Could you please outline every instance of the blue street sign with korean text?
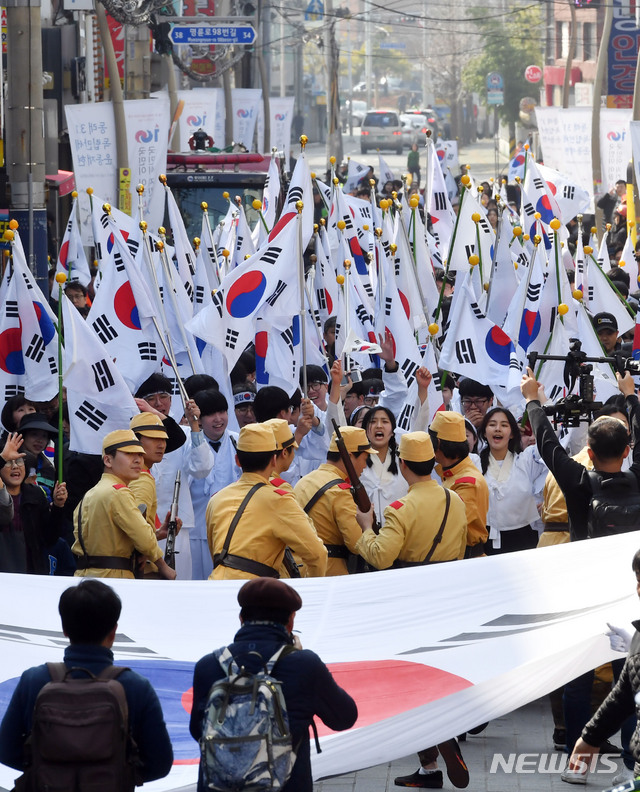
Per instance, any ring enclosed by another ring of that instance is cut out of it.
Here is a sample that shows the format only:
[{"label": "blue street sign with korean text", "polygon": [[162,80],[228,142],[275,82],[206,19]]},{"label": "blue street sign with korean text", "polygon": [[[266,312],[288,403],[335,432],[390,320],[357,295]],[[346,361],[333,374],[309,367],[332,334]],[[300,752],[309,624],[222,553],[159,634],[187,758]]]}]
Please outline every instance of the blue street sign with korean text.
[{"label": "blue street sign with korean text", "polygon": [[174,45],[235,45],[239,44],[250,45],[256,41],[256,30],[249,24],[235,25],[214,25],[198,24],[196,25],[174,25],[170,32],[170,38]]}]

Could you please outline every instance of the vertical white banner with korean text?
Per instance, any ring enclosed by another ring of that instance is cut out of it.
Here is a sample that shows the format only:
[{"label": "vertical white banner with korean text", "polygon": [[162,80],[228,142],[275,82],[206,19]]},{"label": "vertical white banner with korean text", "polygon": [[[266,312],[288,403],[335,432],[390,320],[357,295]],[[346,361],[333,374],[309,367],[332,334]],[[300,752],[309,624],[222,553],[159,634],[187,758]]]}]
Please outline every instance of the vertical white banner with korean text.
[{"label": "vertical white banner with korean text", "polygon": [[539,130],[544,162],[548,166],[565,174],[571,174],[574,181],[589,192],[589,196],[593,197],[593,181],[591,163],[591,109],[579,107],[565,109],[557,108],[539,108],[535,110]]},{"label": "vertical white banner with korean text", "polygon": [[285,162],[290,163],[290,152],[291,130],[294,111],[294,107],[295,97],[289,96],[287,97],[274,97],[270,98],[270,113],[271,117],[270,130],[270,148],[276,148],[280,151],[285,150]]},{"label": "vertical white banner with korean text", "polygon": [[[201,129],[213,139],[215,148],[224,148],[224,112],[220,112],[224,106],[218,107],[218,93],[223,97],[222,89],[212,88],[198,88],[191,90],[184,90],[178,91],[178,100],[184,102],[184,107],[179,120],[179,151],[184,152],[189,151],[189,140],[193,133]],[[216,123],[218,115],[222,115],[222,137],[216,129]]]},{"label": "vertical white banner with korean text", "polygon": [[232,89],[232,96],[233,128],[233,139],[235,143],[242,143],[248,150],[252,150],[253,144],[254,133],[262,95],[261,89]]},{"label": "vertical white banner with korean text", "polygon": [[602,108],[600,120],[600,138],[602,173],[602,186],[603,192],[614,188],[616,181],[622,179],[626,181],[627,166],[632,156],[631,138],[629,125],[632,118],[632,109]]},{"label": "vertical white banner with korean text", "polygon": [[116,140],[113,108],[111,102],[100,102],[65,106],[76,184],[79,195],[79,202],[82,242],[88,246],[93,244],[93,235],[91,230],[90,203],[86,190],[90,187],[104,200],[112,203],[117,206],[118,192]]},{"label": "vertical white banner with korean text", "polygon": [[131,198],[132,214],[135,214],[138,203],[137,187],[140,183],[145,187],[142,199],[144,218],[153,231],[163,224],[164,208],[164,190],[157,177],[166,170],[167,154],[167,143],[170,124],[170,110],[168,93],[158,94],[156,98],[125,101],[126,130],[129,166],[131,170]]}]

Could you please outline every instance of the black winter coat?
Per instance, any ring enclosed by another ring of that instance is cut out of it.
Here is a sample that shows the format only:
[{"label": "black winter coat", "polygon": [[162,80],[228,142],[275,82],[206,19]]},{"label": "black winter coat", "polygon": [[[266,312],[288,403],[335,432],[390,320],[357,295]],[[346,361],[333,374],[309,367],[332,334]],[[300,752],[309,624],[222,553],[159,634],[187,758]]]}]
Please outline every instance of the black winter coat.
[{"label": "black winter coat", "polygon": [[[640,706],[636,705],[635,697],[640,691],[640,620],[632,622],[636,630],[633,636],[629,652],[619,679],[615,686],[584,729],[581,736],[589,745],[598,746],[618,731],[622,724],[629,716],[636,714],[640,715]],[[636,762],[640,762],[640,719],[630,742],[630,750]]]}]

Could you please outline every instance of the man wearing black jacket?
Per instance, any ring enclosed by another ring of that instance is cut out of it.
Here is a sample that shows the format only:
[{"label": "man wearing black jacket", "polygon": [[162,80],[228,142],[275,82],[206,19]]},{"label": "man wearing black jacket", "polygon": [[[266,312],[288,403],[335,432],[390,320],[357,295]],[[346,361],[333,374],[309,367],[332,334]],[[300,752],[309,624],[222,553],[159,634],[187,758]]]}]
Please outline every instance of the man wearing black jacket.
[{"label": "man wearing black jacket", "polygon": [[[586,468],[571,458],[562,446],[538,399],[538,385],[531,370],[527,368],[527,374],[522,377],[521,390],[527,402],[527,412],[540,454],[557,481],[565,497],[572,540],[587,539],[587,526],[593,490]],[[588,432],[588,453],[594,464],[594,470],[605,480],[622,475],[623,462],[630,452],[629,436],[625,426],[615,418],[604,417],[590,425]],[[625,396],[630,416],[631,436],[634,441],[633,463],[630,470],[635,476],[640,490],[640,407],[631,375],[627,372],[624,377],[617,375],[620,390]]]},{"label": "man wearing black jacket", "polygon": [[[254,673],[284,645],[292,645],[298,650],[285,655],[277,662],[273,670],[274,677],[281,681],[289,718],[293,747],[298,746],[297,757],[290,777],[281,792],[313,792],[310,759],[309,726],[316,715],[330,728],[337,731],[352,728],[357,718],[356,703],[347,692],[338,686],[327,667],[314,652],[302,649],[298,638],[291,635],[295,616],[303,602],[293,587],[273,578],[262,577],[247,581],[238,592],[241,627],[229,648],[237,664]],[[209,692],[213,683],[226,677],[215,652],[202,658],[195,666],[193,686],[193,704],[190,722],[190,732],[195,740],[199,740],[203,730],[203,720]],[[205,790],[201,764],[198,782],[198,792]]]},{"label": "man wearing black jacket", "polygon": [[[572,541],[586,539],[592,498],[594,494],[589,474],[585,467],[570,457],[561,445],[540,403],[538,396],[539,385],[530,368],[521,383],[521,391],[527,402],[527,412],[540,454],[554,476],[565,497]],[[630,437],[626,426],[618,419],[611,417],[601,417],[589,426],[587,438],[587,450],[595,471],[603,482],[623,476],[622,466],[630,451]],[[564,688],[563,701],[568,749],[572,750],[591,714],[590,696],[593,680],[593,670],[567,683]],[[617,374],[619,389],[625,395],[631,423],[631,438],[634,442],[633,463],[629,471],[637,480],[636,491],[640,491],[640,407],[631,375],[627,372],[623,378]],[[586,784],[586,773],[582,768],[567,767],[561,777],[563,781],[575,784]],[[632,760],[628,752],[628,734],[633,731],[633,724],[625,724],[622,733],[625,765]],[[621,673],[621,661],[612,663],[615,679]]]}]

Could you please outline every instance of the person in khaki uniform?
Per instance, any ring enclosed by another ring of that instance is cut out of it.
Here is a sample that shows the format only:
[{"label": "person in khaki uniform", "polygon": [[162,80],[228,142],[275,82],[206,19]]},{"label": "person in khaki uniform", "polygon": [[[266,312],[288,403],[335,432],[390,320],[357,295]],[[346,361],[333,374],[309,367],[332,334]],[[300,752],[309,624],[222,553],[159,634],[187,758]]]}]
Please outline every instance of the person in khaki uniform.
[{"label": "person in khaki uniform", "polygon": [[[431,439],[426,432],[418,431],[402,435],[398,451],[400,472],[409,484],[408,494],[385,509],[384,523],[377,535],[374,531],[372,510],[366,513],[357,511],[357,519],[363,534],[355,547],[368,563],[379,569],[393,567],[409,567],[463,559],[467,541],[467,523],[465,505],[454,491],[442,487],[430,478],[435,462],[435,453]],[[469,782],[469,774],[456,739],[452,738],[418,753],[422,767],[413,774],[396,778],[394,782],[396,786],[427,788],[443,788],[442,772],[437,769],[437,759],[440,754],[444,760],[449,778],[456,787],[465,788]]]},{"label": "person in khaki uniform", "polygon": [[[347,473],[339,453],[334,432],[329,446],[327,461],[301,479],[293,489],[298,502],[312,520],[318,535],[326,547],[329,555],[326,576],[348,575],[347,561],[350,553],[357,553],[356,545],[362,534],[356,519],[357,509],[352,497]],[[371,446],[365,431],[356,427],[342,427],[341,434],[356,472],[360,477],[365,467],[368,454],[377,453]]]},{"label": "person in khaki uniform", "polygon": [[164,561],[154,533],[137,507],[136,500],[128,484],[140,477],[144,456],[144,451],[132,430],[118,430],[107,434],[103,441],[103,456],[104,472],[98,484],[89,490],[76,508],[74,515],[74,531],[75,541],[72,547],[77,563],[76,576],[126,578],[134,578],[135,551],[147,557],[157,565],[160,576],[169,579],[175,579],[175,573]]},{"label": "person in khaki uniform", "polygon": [[281,474],[287,471],[294,460],[295,450],[299,447],[291,430],[288,421],[284,419],[274,418],[263,422],[263,425],[271,428],[274,433],[276,441],[276,458],[274,467],[270,477],[270,482],[274,487],[282,489],[293,494],[293,488],[290,483],[281,477]]},{"label": "person in khaki uniform", "polygon": [[130,483],[130,488],[134,495],[136,502],[147,522],[158,538],[166,538],[166,524],[163,536],[157,536],[161,526],[157,513],[157,495],[155,479],[151,471],[151,467],[162,460],[166,449],[168,434],[159,417],[153,413],[142,412],[132,418],[130,422],[130,428],[135,434],[144,452],[144,465],[138,478]]},{"label": "person in khaki uniform", "polygon": [[279,577],[286,547],[290,547],[307,567],[307,576],[324,576],[326,568],[326,551],[307,518],[290,492],[269,485],[269,478],[275,464],[277,444],[272,428],[263,424],[250,424],[241,428],[237,443],[236,461],[243,471],[238,481],[222,489],[211,497],[206,510],[206,519],[208,543],[215,567],[208,579],[250,579],[256,577]]},{"label": "person in khaki uniform", "polygon": [[[137,505],[156,537],[158,541],[166,539],[171,512],[167,513],[162,523],[157,513],[157,491],[155,477],[151,471],[152,465],[162,462],[167,446],[168,434],[160,416],[150,412],[142,412],[132,418],[130,422],[130,428],[135,434],[144,451],[144,465],[139,478],[130,483],[130,488],[134,495]],[[145,575],[152,575],[157,577],[157,566],[148,560],[143,559],[141,565]],[[177,523],[177,534],[183,524],[179,517]]]},{"label": "person in khaki uniform", "polygon": [[418,565],[463,559],[466,547],[467,523],[464,503],[456,493],[445,489],[430,478],[435,462],[435,455],[432,443],[428,433],[419,431],[404,434],[400,440],[398,455],[401,473],[409,485],[409,491],[406,496],[394,502],[385,510],[383,526],[377,535],[373,530],[373,511],[365,513],[357,511],[357,521],[363,531],[354,548],[368,563],[378,569]]},{"label": "person in khaki uniform", "polygon": [[[263,426],[268,426],[273,430],[276,441],[276,449],[275,465],[270,478],[270,484],[276,488],[293,494],[293,488],[289,482],[282,478],[281,474],[287,471],[292,464],[298,444],[288,422],[283,419],[274,418],[263,422]],[[308,577],[307,568],[296,553],[291,552],[292,561],[297,566],[300,577]],[[282,577],[290,577],[285,565],[280,571]],[[315,528],[311,519],[306,515],[310,525],[315,533]]]},{"label": "person in khaki uniform", "polygon": [[434,448],[436,463],[435,469],[441,480],[444,487],[457,493],[465,504],[467,523],[467,543],[465,558],[477,557],[484,554],[484,544],[489,536],[486,525],[489,502],[489,491],[485,479],[469,457],[469,449],[466,434],[464,417],[459,412],[441,411],[436,413],[429,429]]}]

